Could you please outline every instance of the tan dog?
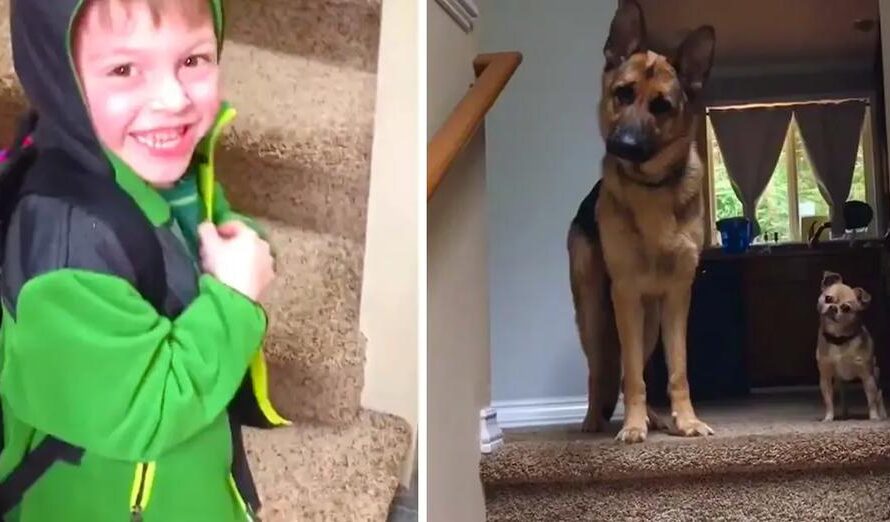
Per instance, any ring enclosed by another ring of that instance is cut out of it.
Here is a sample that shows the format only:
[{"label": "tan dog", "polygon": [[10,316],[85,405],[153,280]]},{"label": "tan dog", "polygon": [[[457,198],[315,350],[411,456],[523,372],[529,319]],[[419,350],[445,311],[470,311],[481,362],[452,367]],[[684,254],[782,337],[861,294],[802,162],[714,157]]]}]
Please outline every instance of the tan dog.
[{"label": "tan dog", "polygon": [[714,28],[703,26],[688,36],[671,59],[647,50],[643,14],[637,2],[628,0],[617,9],[604,50],[606,66],[602,79],[602,96],[599,107],[600,127],[608,151],[602,162],[602,178],[583,201],[568,233],[571,281],[578,330],[589,367],[589,404],[583,430],[598,431],[611,416],[617,399],[622,372],[625,410],[624,425],[617,438],[625,442],[640,442],[646,439],[649,421],[660,428],[647,406],[643,374],[646,362],[654,350],[661,326],[669,374],[669,388],[675,433],[686,436],[707,435],[714,432],[696,417],[690,398],[686,369],[687,320],[692,285],[703,244],[704,231],[702,190],[704,173],[693,141],[704,110],[695,103],[710,72],[715,48]]},{"label": "tan dog", "polygon": [[826,410],[824,421],[834,421],[834,405],[833,400],[835,379],[840,386],[843,415],[847,417],[847,407],[843,392],[843,381],[861,380],[865,391],[871,420],[886,419],[886,414],[882,394],[877,383],[879,371],[874,354],[873,340],[863,323],[861,315],[871,302],[871,296],[862,288],[852,288],[844,284],[841,275],[831,272],[824,272],[822,290],[817,306],[820,317],[820,326],[816,352],[816,358],[820,375],[820,386]]}]

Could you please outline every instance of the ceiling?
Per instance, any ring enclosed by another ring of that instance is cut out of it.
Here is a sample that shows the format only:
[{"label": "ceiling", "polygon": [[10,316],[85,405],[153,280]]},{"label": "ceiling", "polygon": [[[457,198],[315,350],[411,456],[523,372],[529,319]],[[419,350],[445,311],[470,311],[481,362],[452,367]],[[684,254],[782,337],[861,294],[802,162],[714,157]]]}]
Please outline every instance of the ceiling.
[{"label": "ceiling", "polygon": [[651,48],[662,52],[676,48],[684,35],[699,25],[708,24],[715,26],[717,37],[717,52],[714,69],[728,70],[754,66],[785,65],[842,67],[855,64],[869,66],[873,63],[879,32],[877,25],[869,32],[861,32],[854,29],[854,22],[858,19],[878,20],[878,0],[638,0],[644,11]]}]

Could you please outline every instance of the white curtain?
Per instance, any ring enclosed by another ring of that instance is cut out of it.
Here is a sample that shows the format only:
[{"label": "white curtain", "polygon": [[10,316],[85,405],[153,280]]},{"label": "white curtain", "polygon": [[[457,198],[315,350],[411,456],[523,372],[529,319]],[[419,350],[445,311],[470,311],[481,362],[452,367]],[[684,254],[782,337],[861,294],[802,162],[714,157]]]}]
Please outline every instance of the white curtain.
[{"label": "white curtain", "polygon": [[832,235],[836,237],[843,235],[845,228],[843,216],[843,207],[850,193],[865,109],[864,103],[860,101],[847,101],[839,103],[828,103],[807,105],[795,108],[795,117],[821,193],[830,206],[831,210]]},{"label": "white curtain", "polygon": [[791,115],[791,109],[787,107],[761,107],[743,109],[715,110],[710,112],[710,117],[726,168],[736,194],[742,203],[745,217],[754,222],[757,203],[768,184],[774,170],[783,146]]}]

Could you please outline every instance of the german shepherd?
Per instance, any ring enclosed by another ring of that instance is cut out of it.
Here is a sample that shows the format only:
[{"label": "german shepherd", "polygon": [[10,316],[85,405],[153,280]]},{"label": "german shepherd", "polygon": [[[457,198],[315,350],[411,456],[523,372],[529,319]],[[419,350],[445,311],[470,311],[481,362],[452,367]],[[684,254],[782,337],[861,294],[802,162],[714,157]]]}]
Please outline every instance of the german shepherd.
[{"label": "german shepherd", "polygon": [[[670,59],[647,49],[643,12],[635,0],[625,0],[616,11],[604,49],[606,63],[602,79],[602,96],[599,107],[600,129],[606,145],[601,178],[581,204],[568,233],[571,284],[577,325],[589,368],[588,390],[589,403],[583,431],[600,431],[611,418],[623,380],[625,415],[617,440],[629,443],[645,441],[650,423],[653,428],[668,427],[675,435],[692,436],[713,434],[712,429],[697,418],[690,400],[686,363],[687,320],[693,281],[704,241],[703,168],[695,147],[696,130],[704,110],[697,102],[712,65],[715,47],[715,30],[705,25],[690,33]],[[657,343],[660,326],[669,370],[668,390],[672,409],[672,424],[660,423],[647,405],[643,370]]]}]

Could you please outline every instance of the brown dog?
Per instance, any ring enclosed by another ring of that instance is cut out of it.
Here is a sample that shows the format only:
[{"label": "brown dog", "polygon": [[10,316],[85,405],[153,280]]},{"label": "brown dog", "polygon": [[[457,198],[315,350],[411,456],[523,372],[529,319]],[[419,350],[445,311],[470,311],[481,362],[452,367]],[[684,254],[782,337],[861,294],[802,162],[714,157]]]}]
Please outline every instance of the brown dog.
[{"label": "brown dog", "polygon": [[655,347],[661,326],[669,374],[669,387],[675,433],[690,436],[714,433],[693,412],[686,372],[686,331],[692,284],[704,239],[702,187],[704,173],[693,142],[703,109],[695,103],[710,72],[715,48],[714,28],[705,26],[691,32],[671,59],[647,50],[643,14],[636,1],[627,0],[617,9],[604,50],[606,60],[599,111],[601,132],[608,150],[602,162],[602,178],[582,203],[568,233],[571,281],[578,330],[589,367],[589,404],[583,430],[598,431],[611,416],[617,399],[622,372],[625,410],[624,425],[617,438],[627,443],[645,441],[649,422],[660,428],[654,416],[647,413],[643,368]]},{"label": "brown dog", "polygon": [[823,420],[829,422],[834,420],[834,404],[833,399],[835,382],[841,390],[842,409],[845,417],[847,407],[843,392],[843,382],[854,380],[861,380],[867,398],[870,420],[881,420],[887,417],[881,392],[877,383],[879,372],[874,353],[874,343],[862,320],[862,314],[871,302],[871,296],[862,288],[852,288],[845,284],[839,274],[825,271],[821,286],[822,292],[817,303],[820,320],[820,326],[816,352],[816,358],[820,376],[820,385],[826,410]]}]

